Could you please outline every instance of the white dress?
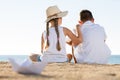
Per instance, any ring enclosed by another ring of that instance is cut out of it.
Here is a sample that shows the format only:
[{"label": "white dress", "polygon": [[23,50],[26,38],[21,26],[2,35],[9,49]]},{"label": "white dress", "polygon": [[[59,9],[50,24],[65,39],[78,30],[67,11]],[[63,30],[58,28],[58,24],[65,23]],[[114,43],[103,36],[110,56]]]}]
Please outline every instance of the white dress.
[{"label": "white dress", "polygon": [[104,64],[108,62],[108,58],[110,57],[111,52],[107,45],[105,43],[106,35],[104,30],[103,27],[102,27],[97,24],[92,23],[91,21],[86,21],[88,22],[85,22],[81,28],[82,33],[83,37],[83,43],[79,45],[75,48],[75,57],[76,57],[78,62],[81,63],[95,63]]},{"label": "white dress", "polygon": [[[43,56],[47,57],[48,62],[63,62],[67,61],[66,50],[66,43],[65,36],[63,31],[63,27],[60,26],[58,27],[59,31],[59,36],[60,34],[59,40],[61,48],[61,49],[59,52],[56,48],[57,38],[57,33],[56,35],[55,28],[54,27],[50,28],[49,29],[49,36],[48,39],[49,37],[49,42],[50,44],[48,48],[44,51]],[[45,43],[47,39],[46,38],[46,30],[44,33],[44,37]]]}]

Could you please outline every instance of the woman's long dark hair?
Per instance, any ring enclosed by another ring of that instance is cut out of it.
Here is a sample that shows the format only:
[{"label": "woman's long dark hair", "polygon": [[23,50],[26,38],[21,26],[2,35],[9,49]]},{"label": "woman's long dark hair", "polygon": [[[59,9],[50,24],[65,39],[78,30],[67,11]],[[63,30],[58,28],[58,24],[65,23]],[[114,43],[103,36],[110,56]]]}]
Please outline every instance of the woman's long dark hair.
[{"label": "woman's long dark hair", "polygon": [[52,21],[54,22],[55,29],[57,36],[57,41],[56,48],[59,52],[61,49],[61,48],[59,40],[60,34],[59,36],[58,23],[58,19],[60,18],[57,18],[53,19],[48,22],[47,22],[46,26],[47,36],[47,43],[46,48],[49,47],[50,43],[49,42],[49,37],[48,39],[49,35],[49,22]]}]

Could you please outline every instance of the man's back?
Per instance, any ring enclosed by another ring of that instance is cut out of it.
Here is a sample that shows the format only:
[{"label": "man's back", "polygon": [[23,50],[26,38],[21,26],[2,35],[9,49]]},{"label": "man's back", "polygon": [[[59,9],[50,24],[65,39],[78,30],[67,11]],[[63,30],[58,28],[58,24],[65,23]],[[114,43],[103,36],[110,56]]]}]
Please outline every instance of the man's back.
[{"label": "man's back", "polygon": [[97,45],[99,44],[97,43],[102,43],[100,44],[104,43],[105,39],[106,39],[106,35],[104,30],[103,27],[100,26],[89,21],[85,22],[87,23],[84,23],[81,29],[82,29],[82,31],[84,42],[91,43],[92,43],[93,46],[94,44]]}]

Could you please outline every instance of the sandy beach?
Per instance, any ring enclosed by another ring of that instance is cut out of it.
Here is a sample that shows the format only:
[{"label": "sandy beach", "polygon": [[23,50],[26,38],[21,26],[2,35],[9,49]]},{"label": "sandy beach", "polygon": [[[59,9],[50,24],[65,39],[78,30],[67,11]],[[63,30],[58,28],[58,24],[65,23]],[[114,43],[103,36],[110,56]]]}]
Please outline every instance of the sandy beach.
[{"label": "sandy beach", "polygon": [[10,63],[8,62],[0,62],[0,80],[120,80],[120,65],[118,64],[108,64],[104,65],[96,64],[81,64],[65,63],[49,63],[45,68],[42,73],[38,75],[30,74],[23,74],[17,73],[13,71]]}]

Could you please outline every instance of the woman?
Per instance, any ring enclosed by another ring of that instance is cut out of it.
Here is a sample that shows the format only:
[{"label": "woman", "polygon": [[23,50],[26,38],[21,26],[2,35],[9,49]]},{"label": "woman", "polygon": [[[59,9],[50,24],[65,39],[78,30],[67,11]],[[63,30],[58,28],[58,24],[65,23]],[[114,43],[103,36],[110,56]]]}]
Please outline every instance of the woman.
[{"label": "woman", "polygon": [[69,62],[72,58],[73,57],[69,54],[66,54],[66,39],[65,39],[67,35],[71,40],[72,42],[72,45],[75,45],[73,46],[77,45],[82,42],[82,37],[79,27],[77,27],[78,29],[78,36],[74,35],[70,30],[65,27],[63,27],[61,26],[62,22],[62,17],[66,16],[68,12],[66,11],[62,12],[64,11],[60,11],[60,9],[56,6],[51,6],[47,8],[46,12],[47,16],[46,25],[46,31],[43,32],[42,37],[41,48],[41,52],[44,54],[42,55],[48,58],[45,58],[49,61],[47,62],[66,62],[68,60]]}]

